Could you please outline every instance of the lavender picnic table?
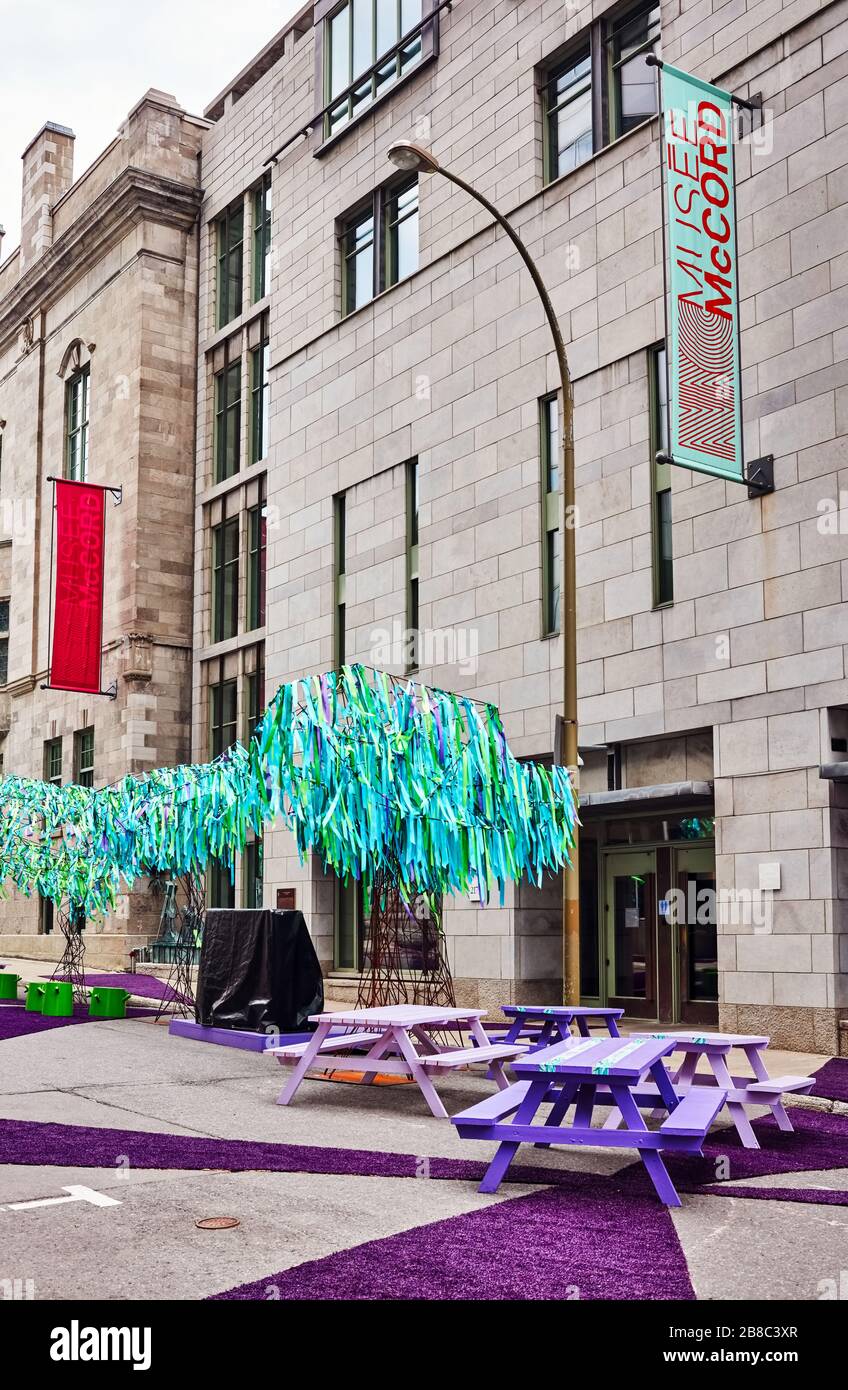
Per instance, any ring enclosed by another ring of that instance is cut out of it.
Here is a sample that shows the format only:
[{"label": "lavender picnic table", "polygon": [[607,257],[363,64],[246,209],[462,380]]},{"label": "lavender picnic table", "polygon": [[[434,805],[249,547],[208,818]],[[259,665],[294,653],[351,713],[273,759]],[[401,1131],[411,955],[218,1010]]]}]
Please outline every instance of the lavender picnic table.
[{"label": "lavender picnic table", "polygon": [[[447,1113],[431,1081],[431,1075],[482,1062],[489,1063],[497,1086],[504,1089],[510,1085],[502,1069],[505,1061],[524,1055],[526,1044],[490,1043],[481,1023],[485,1010],[406,1005],[347,1010],[310,1016],[318,1027],[308,1042],[267,1048],[264,1055],[275,1056],[281,1064],[294,1064],[294,1071],[278,1097],[278,1104],[289,1105],[308,1071],[351,1068],[364,1073],[365,1082],[372,1081],[376,1073],[407,1075],[417,1083],[434,1117],[447,1118]],[[473,1045],[467,1047],[446,1047],[432,1036],[445,1031],[469,1031]],[[329,1036],[341,1026],[352,1031]]]},{"label": "lavender picnic table", "polygon": [[624,1013],[624,1009],[584,1005],[543,1006],[539,1005],[502,1005],[502,1011],[510,1021],[507,1031],[497,1039],[504,1043],[512,1043],[524,1039],[530,1039],[534,1050],[571,1037],[571,1023],[575,1023],[581,1037],[590,1037],[589,1022],[595,1019],[603,1022],[612,1038],[620,1036],[617,1022]]},{"label": "lavender picnic table", "polygon": [[[461,1137],[500,1142],[479,1190],[488,1193],[496,1191],[521,1143],[635,1148],[661,1200],[668,1206],[679,1206],[681,1202],[663,1161],[662,1152],[700,1153],[708,1129],[726,1099],[723,1088],[692,1087],[681,1097],[676,1090],[662,1060],[676,1049],[673,1039],[572,1038],[526,1055],[512,1064],[519,1081],[451,1118]],[[650,1102],[663,1108],[665,1116],[658,1130],[649,1130],[640,1109],[640,1089],[649,1077],[658,1096]],[[595,1104],[615,1105],[625,1125],[622,1129],[591,1128]],[[546,1118],[539,1118],[542,1106],[551,1106]],[[565,1120],[573,1105],[571,1124]]]},{"label": "lavender picnic table", "polygon": [[[683,1060],[671,1077],[675,1089],[682,1093],[694,1086],[724,1088],[727,1110],[745,1148],[758,1149],[760,1145],[746,1113],[745,1106],[768,1106],[782,1132],[793,1132],[793,1126],[782,1102],[784,1093],[808,1093],[816,1082],[814,1077],[787,1075],[770,1077],[762,1056],[770,1041],[769,1037],[734,1033],[702,1033],[695,1031],[638,1033],[639,1037],[673,1041],[674,1050],[683,1054]],[[727,1055],[733,1048],[743,1051],[753,1076],[731,1076],[727,1063]],[[709,1072],[697,1072],[698,1062],[703,1057],[710,1068]],[[606,1124],[611,1127],[618,1121],[613,1111]]]}]

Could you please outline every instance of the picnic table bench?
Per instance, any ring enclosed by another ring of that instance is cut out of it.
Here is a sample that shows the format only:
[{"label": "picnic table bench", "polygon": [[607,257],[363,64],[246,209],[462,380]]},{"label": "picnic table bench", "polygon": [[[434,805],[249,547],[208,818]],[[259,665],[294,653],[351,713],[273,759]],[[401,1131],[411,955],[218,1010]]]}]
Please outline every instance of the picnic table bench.
[{"label": "picnic table bench", "polygon": [[[479,1190],[483,1192],[495,1192],[521,1143],[635,1148],[661,1200],[671,1207],[681,1203],[661,1156],[664,1150],[698,1154],[712,1122],[726,1100],[723,1088],[690,1088],[682,1097],[676,1092],[662,1060],[675,1050],[673,1039],[570,1038],[541,1050],[532,1051],[512,1064],[519,1081],[451,1118],[461,1137],[500,1141]],[[649,1076],[666,1114],[658,1130],[649,1130],[635,1098]],[[624,1122],[624,1129],[592,1128],[593,1111],[598,1101],[615,1104]],[[545,1118],[539,1118],[542,1106],[551,1107]],[[574,1109],[571,1125],[565,1123],[572,1105]]]},{"label": "picnic table bench", "polygon": [[[782,1101],[783,1095],[789,1093],[808,1094],[816,1082],[814,1077],[791,1075],[769,1077],[762,1054],[771,1040],[766,1036],[731,1033],[706,1033],[693,1030],[676,1032],[644,1032],[633,1036],[673,1041],[674,1050],[683,1054],[683,1060],[671,1078],[678,1092],[692,1088],[722,1088],[726,1094],[726,1106],[744,1147],[757,1150],[760,1146],[745,1110],[746,1106],[768,1106],[782,1132],[793,1132],[793,1127]],[[733,1049],[740,1049],[745,1055],[754,1076],[732,1076],[727,1065],[727,1054]],[[698,1072],[698,1063],[702,1057],[708,1062],[710,1072]],[[612,1127],[621,1120],[613,1111],[606,1124]]]},{"label": "picnic table bench", "polygon": [[[310,1020],[318,1025],[309,1041],[267,1048],[265,1055],[275,1056],[282,1065],[294,1064],[294,1071],[278,1098],[278,1104],[288,1105],[309,1070],[327,1070],[327,1059],[331,1059],[333,1070],[354,1062],[368,1083],[379,1073],[406,1075],[417,1083],[434,1116],[445,1119],[448,1115],[428,1075],[480,1063],[490,1063],[489,1074],[502,1089],[510,1085],[503,1071],[504,1063],[522,1055],[528,1048],[522,1043],[491,1043],[480,1022],[486,1011],[409,1005],[357,1009],[312,1016]],[[432,1036],[445,1030],[470,1032],[472,1046],[445,1047]],[[354,1031],[330,1037],[331,1031],[341,1026]]]}]

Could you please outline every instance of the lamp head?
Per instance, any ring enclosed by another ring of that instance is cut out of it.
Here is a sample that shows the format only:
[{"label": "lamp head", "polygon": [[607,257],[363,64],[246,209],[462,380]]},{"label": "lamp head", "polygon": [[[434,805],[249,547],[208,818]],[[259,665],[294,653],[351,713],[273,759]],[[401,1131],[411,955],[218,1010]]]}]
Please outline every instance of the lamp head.
[{"label": "lamp head", "polygon": [[388,152],[388,159],[400,169],[406,172],[434,173],[439,170],[438,161],[430,151],[409,141],[398,141],[391,146]]}]

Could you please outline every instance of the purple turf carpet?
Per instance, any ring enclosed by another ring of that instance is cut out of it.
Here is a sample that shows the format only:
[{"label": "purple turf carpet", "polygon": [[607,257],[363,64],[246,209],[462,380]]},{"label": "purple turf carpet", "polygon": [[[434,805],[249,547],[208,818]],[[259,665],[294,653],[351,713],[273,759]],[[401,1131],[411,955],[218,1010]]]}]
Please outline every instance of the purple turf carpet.
[{"label": "purple turf carpet", "polygon": [[[130,991],[134,996],[173,1002],[178,1001],[187,1002],[165,982],[154,976],[127,972],[99,973],[85,972],[84,982],[86,986],[98,986],[120,988]],[[42,978],[68,979],[68,976],[43,976]]]},{"label": "purple turf carpet", "polygon": [[[0,1009],[0,1041],[26,1036],[74,1024],[103,1022],[103,1019],[89,1017],[87,1006],[75,1005],[74,1015],[70,1017],[52,1017],[26,1011],[21,1003],[17,1006],[5,1006]],[[132,1009],[127,1012],[127,1018],[149,1017],[156,1011],[148,1009]]]},{"label": "purple turf carpet", "polygon": [[763,1199],[815,1204],[848,1206],[848,1192],[836,1189],[788,1187],[755,1187],[742,1185],[720,1184],[719,1185],[698,1190],[709,1196],[736,1197],[746,1199]]},{"label": "purple turf carpet", "polygon": [[619,1194],[611,1180],[582,1173],[570,1175],[569,1185],[497,1203],[485,1209],[441,1220],[332,1254],[213,1296],[213,1300],[264,1300],[274,1288],[274,1297],[290,1300],[599,1300],[692,1300],[696,1297],[670,1214],[651,1197]]},{"label": "purple turf carpet", "polygon": [[833,1058],[826,1062],[815,1074],[816,1083],[811,1094],[820,1097],[844,1102],[848,1102],[848,1059]]}]

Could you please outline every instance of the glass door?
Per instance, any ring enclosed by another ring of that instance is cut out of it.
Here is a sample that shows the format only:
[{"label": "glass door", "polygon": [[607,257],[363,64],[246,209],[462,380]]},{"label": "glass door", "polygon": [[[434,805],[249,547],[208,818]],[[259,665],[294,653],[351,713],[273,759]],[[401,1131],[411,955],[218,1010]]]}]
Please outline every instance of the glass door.
[{"label": "glass door", "polygon": [[678,913],[680,1018],[684,1022],[715,1024],[718,1020],[718,974],[715,860],[713,846],[694,846],[676,851],[677,886],[682,895],[682,909]]},{"label": "glass door", "polygon": [[628,1014],[646,1018],[656,1017],[657,1003],[656,972],[656,947],[657,921],[655,852],[651,851],[622,851],[606,855],[604,909],[606,952],[607,997],[611,1005],[623,1007]]}]

